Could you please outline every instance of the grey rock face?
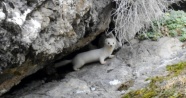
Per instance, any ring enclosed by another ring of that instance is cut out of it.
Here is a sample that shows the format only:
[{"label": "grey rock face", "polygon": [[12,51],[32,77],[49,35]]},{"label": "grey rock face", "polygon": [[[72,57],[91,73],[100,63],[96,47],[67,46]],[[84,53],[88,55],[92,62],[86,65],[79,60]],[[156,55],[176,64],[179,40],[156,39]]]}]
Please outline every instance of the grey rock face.
[{"label": "grey rock face", "polygon": [[[33,89],[29,91],[31,85],[32,86],[40,83],[39,82],[35,82],[20,90],[14,93],[13,97],[24,98],[31,98],[35,97],[44,98],[84,98],[82,97],[89,98],[119,98],[123,94],[129,91],[141,88],[146,86],[150,82],[146,80],[147,78],[160,75],[166,75],[167,73],[165,68],[167,65],[179,62],[185,60],[186,50],[181,47],[182,43],[178,39],[174,38],[162,38],[158,41],[151,41],[145,40],[147,41],[138,42],[137,40],[133,41],[131,47],[126,45],[119,51],[115,54],[115,58],[111,59],[107,59],[107,64],[103,65],[98,63],[89,64],[85,66],[79,71],[70,72],[64,79],[57,81],[53,81],[45,84],[41,84]],[[118,87],[122,84],[127,82],[132,81],[133,83],[129,85],[126,89],[122,91],[118,91]],[[29,92],[23,92],[27,90]]]},{"label": "grey rock face", "polygon": [[[68,48],[74,45],[79,39],[83,38],[86,34],[90,34],[96,32],[97,26],[100,22],[100,18],[99,16],[103,13],[103,9],[112,1],[110,0],[104,0],[100,1],[90,0],[23,0],[4,0],[0,2],[0,73],[1,71],[0,77],[6,77],[7,74],[11,74],[9,78],[1,79],[0,90],[3,93],[19,82],[23,78],[28,75],[33,73],[42,68],[46,63],[51,62],[56,54],[62,53],[64,48]],[[15,74],[17,71],[20,76]],[[30,68],[26,66],[31,65]],[[28,63],[29,60],[32,63]],[[6,82],[7,80],[12,82]],[[8,84],[5,83],[12,83]],[[99,4],[99,6],[96,5]]]},{"label": "grey rock face", "polygon": [[[1,37],[4,37],[4,41],[2,38],[0,43],[8,43],[5,45],[1,44],[1,50],[5,52],[0,54],[2,60],[1,66],[5,66],[14,64],[18,65],[22,64],[25,60],[25,56],[30,52],[35,55],[43,53],[43,54],[55,56],[53,55],[58,53],[62,52],[63,48],[68,47],[75,43],[78,39],[83,37],[88,28],[93,31],[96,27],[99,21],[98,15],[100,14],[104,7],[111,2],[107,0],[101,1],[73,0],[64,1],[60,0],[59,1],[53,0],[29,0],[25,1],[17,0],[19,1],[11,0],[5,0],[1,2],[1,6],[0,11],[1,33]],[[29,51],[29,48],[31,48],[35,51]],[[91,27],[89,26],[90,22],[92,23]],[[95,5],[99,3],[99,6]],[[17,50],[17,52],[12,52]],[[19,53],[18,51],[23,51]]]}]

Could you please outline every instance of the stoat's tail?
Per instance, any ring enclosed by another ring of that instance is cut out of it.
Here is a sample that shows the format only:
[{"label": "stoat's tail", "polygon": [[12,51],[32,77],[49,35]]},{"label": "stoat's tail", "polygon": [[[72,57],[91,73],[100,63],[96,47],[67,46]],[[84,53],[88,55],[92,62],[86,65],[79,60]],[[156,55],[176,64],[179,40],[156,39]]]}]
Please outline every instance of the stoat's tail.
[{"label": "stoat's tail", "polygon": [[65,61],[61,61],[57,63],[55,63],[54,67],[56,67],[56,68],[64,66],[72,62],[72,60],[63,60]]}]

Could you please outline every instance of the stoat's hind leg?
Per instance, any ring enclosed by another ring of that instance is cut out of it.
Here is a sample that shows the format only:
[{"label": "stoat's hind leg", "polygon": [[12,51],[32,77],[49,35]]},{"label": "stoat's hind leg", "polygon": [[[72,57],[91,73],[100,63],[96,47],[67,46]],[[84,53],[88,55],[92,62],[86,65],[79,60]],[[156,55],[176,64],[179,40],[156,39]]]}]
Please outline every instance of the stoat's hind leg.
[{"label": "stoat's hind leg", "polygon": [[81,61],[78,62],[74,62],[73,65],[73,69],[76,71],[80,70],[81,66],[82,68],[85,63]]},{"label": "stoat's hind leg", "polygon": [[100,57],[100,63],[102,64],[106,64],[106,61],[104,61],[105,58],[104,57]]}]

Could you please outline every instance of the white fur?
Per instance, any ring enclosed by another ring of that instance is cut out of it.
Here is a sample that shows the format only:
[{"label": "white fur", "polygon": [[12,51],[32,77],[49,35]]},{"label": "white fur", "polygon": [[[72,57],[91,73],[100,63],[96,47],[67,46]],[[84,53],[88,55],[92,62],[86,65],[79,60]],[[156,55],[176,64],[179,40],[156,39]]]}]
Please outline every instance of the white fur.
[{"label": "white fur", "polygon": [[[105,60],[107,57],[112,58],[115,56],[113,55],[111,55],[114,49],[116,44],[116,40],[113,38],[107,38],[106,40],[105,38],[105,43],[103,48],[92,50],[86,52],[80,53],[73,58],[71,62],[72,62],[73,66],[74,71],[75,70],[78,70],[84,65],[88,63],[94,62],[96,61],[100,61],[101,64],[105,64],[106,62]],[[64,61],[60,62],[56,64],[54,65],[58,67],[59,67],[59,65],[63,66],[64,65]],[[70,63],[70,62],[71,61],[67,62]]]}]

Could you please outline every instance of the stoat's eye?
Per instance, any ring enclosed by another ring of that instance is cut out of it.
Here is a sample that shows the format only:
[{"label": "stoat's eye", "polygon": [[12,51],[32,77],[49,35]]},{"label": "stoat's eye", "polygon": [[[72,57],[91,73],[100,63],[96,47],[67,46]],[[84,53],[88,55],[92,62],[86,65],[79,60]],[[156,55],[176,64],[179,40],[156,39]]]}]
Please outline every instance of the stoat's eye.
[{"label": "stoat's eye", "polygon": [[109,41],[108,44],[110,44]]},{"label": "stoat's eye", "polygon": [[114,46],[114,41],[113,44]]}]

